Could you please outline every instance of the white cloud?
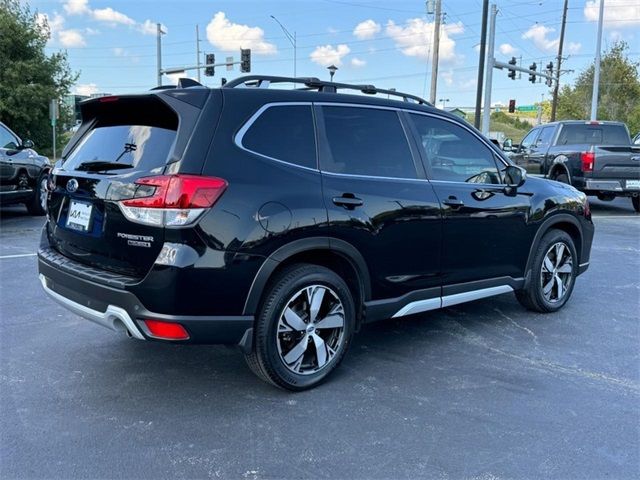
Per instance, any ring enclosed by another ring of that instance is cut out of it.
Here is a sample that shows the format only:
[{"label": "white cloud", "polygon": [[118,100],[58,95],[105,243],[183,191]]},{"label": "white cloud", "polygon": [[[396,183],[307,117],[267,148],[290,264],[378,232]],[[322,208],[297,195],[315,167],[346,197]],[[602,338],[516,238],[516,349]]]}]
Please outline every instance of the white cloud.
[{"label": "white cloud", "polygon": [[[640,3],[636,1],[624,0],[606,0],[604,8],[604,22],[610,26],[620,28],[640,25]],[[588,0],[585,5],[584,10],[584,16],[586,20],[596,22],[599,20],[599,16],[600,0]]]},{"label": "white cloud", "polygon": [[366,61],[362,59],[355,57],[351,59],[350,63],[352,67],[359,68],[366,66]]},{"label": "white cloud", "polygon": [[511,45],[507,43],[504,43],[499,46],[499,50],[501,54],[506,55],[512,55],[516,53],[517,49]]},{"label": "white cloud", "polygon": [[45,28],[45,25],[48,25],[50,34],[52,39],[57,36],[58,32],[63,28],[65,20],[59,13],[55,13],[51,16],[45,13],[36,13],[36,22],[41,29]]},{"label": "white cloud", "polygon": [[99,89],[95,83],[90,83],[86,84],[80,84],[76,85],[74,89],[74,93],[78,95],[82,95],[89,96],[93,94],[98,93]]},{"label": "white cloud", "polygon": [[130,26],[137,24],[134,20],[126,15],[111,8],[108,7],[103,9],[97,9],[93,10],[91,15],[95,20],[100,21],[112,26],[119,24]]},{"label": "white cloud", "polygon": [[[424,60],[429,58],[431,49],[430,47],[433,40],[434,22],[427,22],[419,18],[408,19],[404,26],[396,25],[393,21],[389,20],[386,26],[386,34],[393,39],[397,47],[401,49],[402,53],[407,56],[414,56]],[[441,27],[440,43],[439,50],[440,59],[444,61],[451,61],[455,60],[457,56],[455,51],[456,41],[450,37],[464,32],[464,25],[460,22],[455,23],[446,24]]]},{"label": "white cloud", "polygon": [[236,51],[242,48],[248,48],[252,49],[252,53],[260,55],[273,54],[277,52],[276,46],[264,40],[264,31],[258,27],[251,27],[247,25],[237,24],[232,22],[226,17],[225,13],[220,11],[216,13],[207,26],[206,33],[208,41],[214,46],[225,52]]},{"label": "white cloud", "polygon": [[67,0],[63,5],[64,10],[70,15],[76,15],[89,14],[90,10],[88,4],[88,0]]},{"label": "white cloud", "polygon": [[[146,35],[152,35],[152,36],[157,34],[157,23],[147,19],[142,23],[138,25],[137,30]],[[167,33],[168,31],[167,27],[163,24],[161,24],[161,28],[163,32]]]},{"label": "white cloud", "polygon": [[85,40],[81,32],[75,29],[60,30],[58,34],[58,39],[61,45],[68,48],[81,47],[85,46],[86,44]]},{"label": "white cloud", "polygon": [[569,42],[567,46],[567,50],[566,51],[573,54],[578,53],[581,49],[582,45],[578,42]]},{"label": "white cloud", "polygon": [[440,76],[444,81],[447,86],[449,86],[453,85],[454,77],[452,69],[447,71],[441,71]]},{"label": "white cloud", "polygon": [[346,44],[341,44],[334,48],[332,45],[318,46],[310,55],[310,60],[321,66],[327,67],[333,64],[334,65],[338,66],[342,65],[342,58],[350,52],[350,48]]},{"label": "white cloud", "polygon": [[381,31],[381,25],[373,20],[371,18],[360,23],[354,28],[353,33],[354,36],[361,40],[371,39],[372,38]]},{"label": "white cloud", "polygon": [[526,31],[522,36],[523,39],[531,40],[538,49],[548,52],[557,51],[559,42],[559,38],[552,39],[547,36],[554,32],[554,28],[547,27],[541,24],[535,24]]},{"label": "white cloud", "polygon": [[126,50],[120,47],[116,47],[112,49],[114,54],[115,55],[120,57],[125,56],[129,53]]}]

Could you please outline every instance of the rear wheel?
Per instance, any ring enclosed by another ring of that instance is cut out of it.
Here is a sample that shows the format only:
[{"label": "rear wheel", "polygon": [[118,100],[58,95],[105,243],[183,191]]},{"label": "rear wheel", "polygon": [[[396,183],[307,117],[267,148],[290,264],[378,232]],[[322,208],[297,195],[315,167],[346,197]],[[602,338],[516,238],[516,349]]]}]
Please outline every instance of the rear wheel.
[{"label": "rear wheel", "polygon": [[526,288],[516,292],[516,297],[521,304],[528,309],[543,313],[553,312],[561,309],[571,296],[576,278],[578,263],[576,250],[572,239],[566,232],[559,230],[551,230],[544,235],[536,253],[532,264],[531,277]]},{"label": "rear wheel", "polygon": [[634,196],[631,198],[634,209],[637,213],[640,213],[640,196]]},{"label": "rear wheel", "polygon": [[305,264],[298,264],[284,270],[270,285],[256,321],[254,336],[254,350],[245,357],[249,367],[262,379],[282,388],[297,391],[314,387],[326,379],[331,372],[339,365],[349,346],[355,323],[355,307],[351,293],[345,282],[333,271],[320,266]]},{"label": "rear wheel", "polygon": [[561,183],[570,184],[569,176],[565,173],[558,173],[554,178],[554,180],[559,182]]},{"label": "rear wheel", "polygon": [[29,215],[40,216],[45,215],[46,211],[47,194],[47,176],[42,174],[35,186],[33,195],[26,205]]}]

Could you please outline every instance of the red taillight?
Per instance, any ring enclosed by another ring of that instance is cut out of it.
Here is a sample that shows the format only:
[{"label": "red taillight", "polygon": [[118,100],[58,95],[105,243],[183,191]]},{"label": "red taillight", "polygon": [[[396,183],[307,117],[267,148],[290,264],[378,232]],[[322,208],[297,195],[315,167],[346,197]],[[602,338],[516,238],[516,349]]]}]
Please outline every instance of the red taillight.
[{"label": "red taillight", "polygon": [[132,221],[151,225],[180,227],[192,224],[201,215],[203,211],[213,206],[224,192],[228,184],[225,180],[215,177],[209,177],[194,175],[178,175],[164,175],[140,178],[135,182],[137,186],[133,198],[121,201],[120,206],[125,216]]},{"label": "red taillight", "polygon": [[119,97],[117,96],[106,96],[102,97],[99,97],[99,102],[101,103],[114,102],[119,100]]},{"label": "red taillight", "polygon": [[182,325],[177,323],[156,321],[157,320],[143,320],[151,336],[158,338],[170,340],[184,340],[189,339],[189,335]]},{"label": "red taillight", "polygon": [[592,172],[594,167],[595,159],[595,152],[581,152],[581,170],[584,172]]}]

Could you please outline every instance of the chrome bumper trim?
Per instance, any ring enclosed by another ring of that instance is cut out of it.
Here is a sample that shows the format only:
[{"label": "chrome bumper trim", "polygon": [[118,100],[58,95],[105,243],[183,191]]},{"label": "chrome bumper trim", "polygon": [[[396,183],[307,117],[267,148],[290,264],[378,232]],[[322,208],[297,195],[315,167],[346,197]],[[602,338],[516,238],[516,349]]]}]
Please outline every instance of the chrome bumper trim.
[{"label": "chrome bumper trim", "polygon": [[48,287],[46,277],[40,273],[39,278],[45,293],[55,301],[67,309],[82,317],[109,329],[115,331],[121,330],[116,326],[116,320],[120,320],[135,339],[146,340],[140,331],[133,320],[123,308],[112,305],[109,305],[104,313],[90,308],[75,302],[59,294]]}]

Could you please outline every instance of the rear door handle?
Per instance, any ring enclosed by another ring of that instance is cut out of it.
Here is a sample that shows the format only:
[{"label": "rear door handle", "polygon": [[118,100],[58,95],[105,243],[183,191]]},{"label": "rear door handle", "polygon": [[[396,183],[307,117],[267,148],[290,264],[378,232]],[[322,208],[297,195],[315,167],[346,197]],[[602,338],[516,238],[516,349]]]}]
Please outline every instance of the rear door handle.
[{"label": "rear door handle", "polygon": [[350,210],[363,205],[363,200],[354,196],[353,194],[344,194],[339,197],[333,197],[332,200],[335,205],[343,207]]}]

